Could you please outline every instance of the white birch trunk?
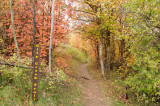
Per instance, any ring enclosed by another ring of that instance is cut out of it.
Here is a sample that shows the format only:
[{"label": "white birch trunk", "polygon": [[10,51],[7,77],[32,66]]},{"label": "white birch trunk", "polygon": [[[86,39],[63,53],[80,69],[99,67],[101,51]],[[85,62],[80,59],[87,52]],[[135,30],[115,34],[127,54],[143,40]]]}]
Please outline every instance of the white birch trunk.
[{"label": "white birch trunk", "polygon": [[104,77],[104,68],[103,57],[103,53],[102,55],[103,51],[103,47],[102,40],[102,36],[101,34],[100,43],[100,47],[99,51],[100,61],[101,67],[102,77]]},{"label": "white birch trunk", "polygon": [[13,28],[14,41],[17,53],[18,59],[19,57],[19,62],[21,62],[20,57],[18,45],[16,37],[15,28],[14,23],[14,19],[13,8],[12,3],[13,5],[12,0],[10,0],[10,4],[11,16],[12,30]]},{"label": "white birch trunk", "polygon": [[50,40],[49,53],[49,71],[51,74],[51,69],[52,65],[51,61],[52,53],[52,44],[53,36],[53,32],[54,18],[54,0],[52,0],[52,14],[51,27]]}]

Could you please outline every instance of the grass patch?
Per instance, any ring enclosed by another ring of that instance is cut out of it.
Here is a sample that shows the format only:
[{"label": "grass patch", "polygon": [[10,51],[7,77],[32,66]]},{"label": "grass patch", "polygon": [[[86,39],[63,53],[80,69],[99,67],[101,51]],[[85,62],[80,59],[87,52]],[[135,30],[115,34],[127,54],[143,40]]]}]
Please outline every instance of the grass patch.
[{"label": "grass patch", "polygon": [[78,49],[70,46],[66,46],[65,50],[66,52],[67,53],[71,55],[73,59],[74,59],[80,62],[85,63],[87,62],[87,56],[82,52]]}]

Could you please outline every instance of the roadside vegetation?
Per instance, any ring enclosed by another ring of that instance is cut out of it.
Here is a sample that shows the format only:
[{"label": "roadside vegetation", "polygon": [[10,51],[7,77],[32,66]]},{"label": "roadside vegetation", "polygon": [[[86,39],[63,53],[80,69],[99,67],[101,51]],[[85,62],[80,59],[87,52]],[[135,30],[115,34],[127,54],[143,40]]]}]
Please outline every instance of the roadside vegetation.
[{"label": "roadside vegetation", "polygon": [[[54,72],[50,75],[47,71],[46,65],[42,61],[41,63],[40,74],[38,92],[39,90],[38,98],[38,102],[34,104],[31,97],[32,93],[32,77],[33,71],[30,69],[26,69],[18,67],[13,67],[2,65],[0,67],[0,74],[1,72],[0,81],[0,102],[1,106],[26,105],[30,106],[35,105],[39,106],[40,104],[41,106],[48,105],[53,105],[60,106],[58,105],[70,106],[74,105],[75,106],[81,106],[83,105],[81,89],[79,86],[79,82],[73,77],[77,75],[77,68],[79,63],[82,62],[86,62],[86,56],[76,48],[67,46],[63,47],[63,56],[66,56],[61,58],[62,48],[55,58],[54,63],[58,65],[56,66],[53,65],[54,69]],[[13,56],[7,59],[5,59],[1,56],[0,58],[6,62],[12,63],[13,62],[18,61],[18,60],[15,54]],[[21,60],[28,67],[31,63],[31,59],[27,58]],[[62,61],[63,58],[65,58],[65,61]],[[59,65],[62,64],[66,64],[66,66],[64,65]],[[71,56],[69,55],[71,52]],[[61,61],[59,60],[57,59],[61,59]]]}]

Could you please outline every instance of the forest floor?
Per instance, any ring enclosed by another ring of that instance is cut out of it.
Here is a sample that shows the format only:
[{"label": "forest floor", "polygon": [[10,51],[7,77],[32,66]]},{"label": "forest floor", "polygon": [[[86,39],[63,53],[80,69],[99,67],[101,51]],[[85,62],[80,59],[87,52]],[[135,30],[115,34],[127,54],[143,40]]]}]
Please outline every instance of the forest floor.
[{"label": "forest floor", "polygon": [[100,82],[94,78],[94,76],[90,73],[89,72],[87,68],[88,64],[81,64],[80,66],[79,64],[78,70],[79,80],[81,84],[82,88],[82,90],[84,97],[84,105],[87,106],[112,106],[112,104],[110,100],[108,99],[110,98],[105,97],[105,93],[102,89],[100,85]]}]

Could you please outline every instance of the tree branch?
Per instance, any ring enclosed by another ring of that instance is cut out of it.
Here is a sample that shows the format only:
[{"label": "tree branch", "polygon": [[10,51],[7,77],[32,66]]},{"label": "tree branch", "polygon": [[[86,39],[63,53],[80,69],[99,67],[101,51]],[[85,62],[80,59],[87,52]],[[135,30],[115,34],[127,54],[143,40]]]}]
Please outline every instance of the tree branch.
[{"label": "tree branch", "polygon": [[0,62],[1,65],[6,65],[16,67],[24,68],[29,69],[33,69],[33,67],[22,66],[18,66],[14,64],[6,63],[4,63]]},{"label": "tree branch", "polygon": [[92,20],[87,20],[78,18],[73,18],[76,20],[78,20],[88,22],[96,22]]},{"label": "tree branch", "polygon": [[95,15],[97,14],[89,12],[82,10],[74,10],[76,11],[86,13],[91,15]]},{"label": "tree branch", "polygon": [[90,0],[85,0],[83,1],[91,7],[89,8],[93,8],[92,9],[96,14],[97,12],[97,11],[100,6],[96,5],[92,3],[90,3]]}]

